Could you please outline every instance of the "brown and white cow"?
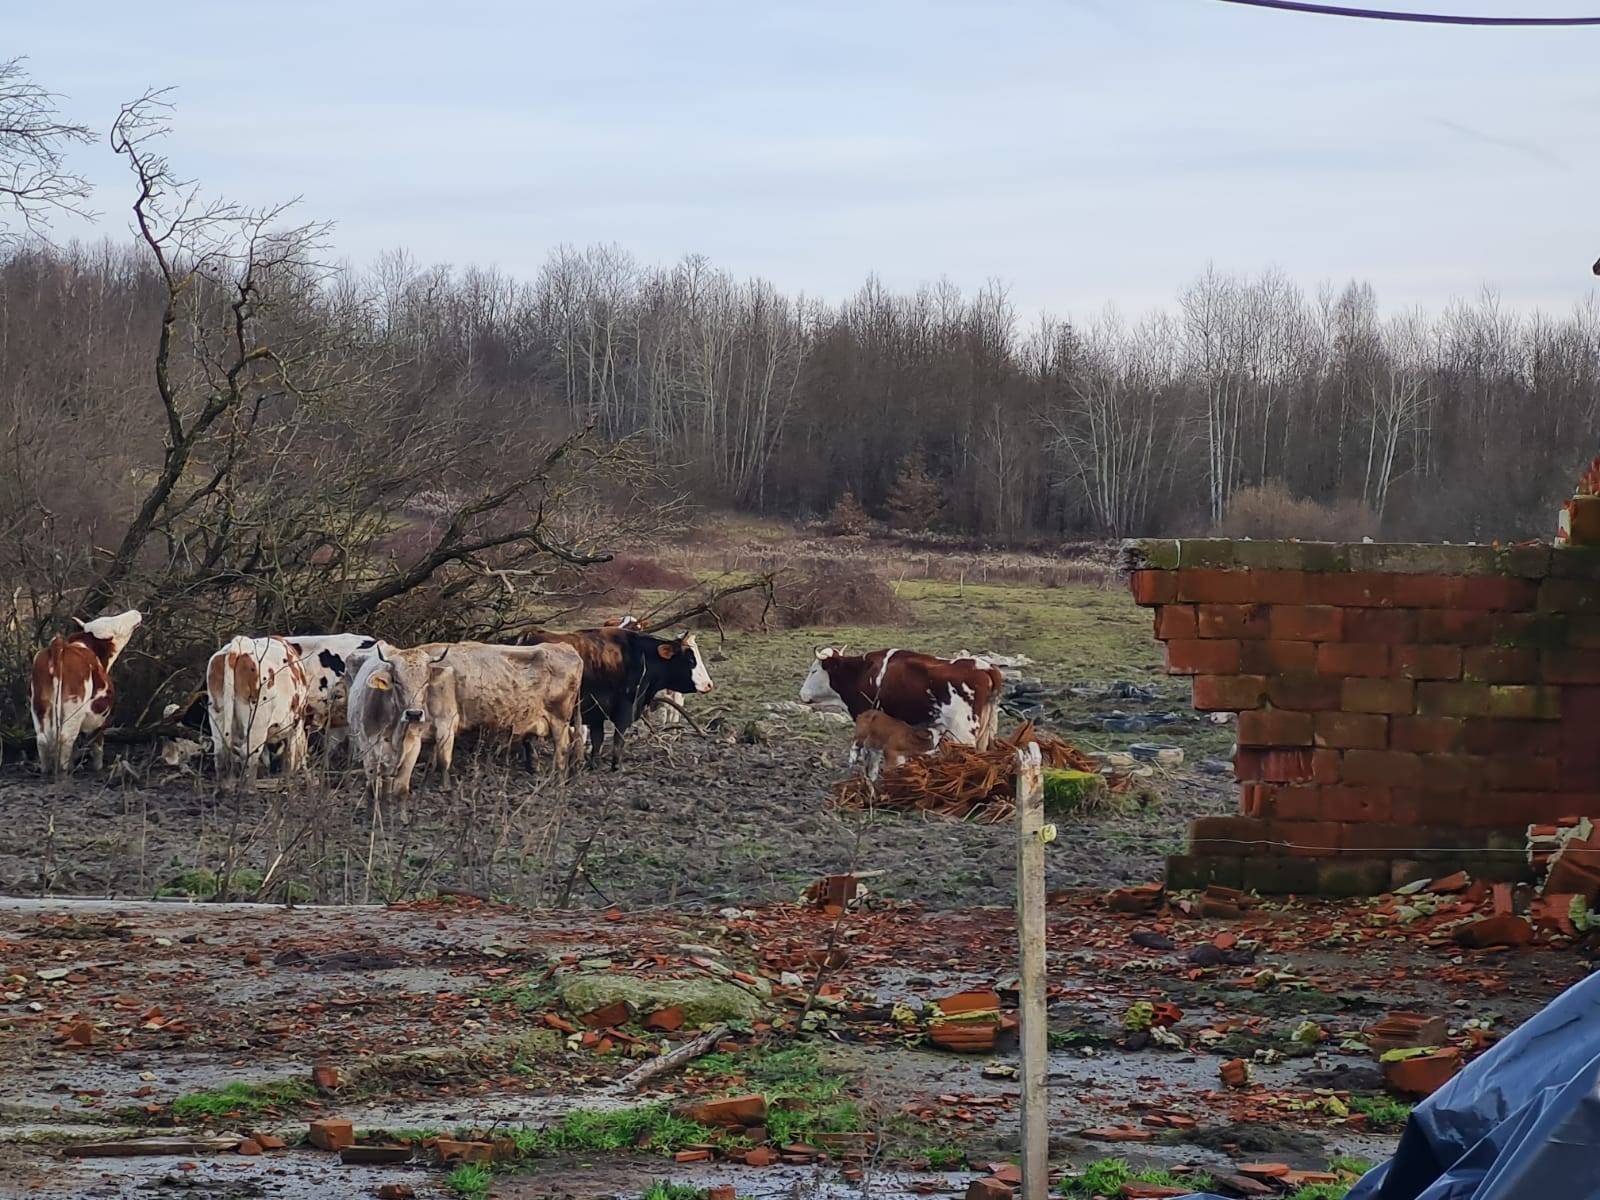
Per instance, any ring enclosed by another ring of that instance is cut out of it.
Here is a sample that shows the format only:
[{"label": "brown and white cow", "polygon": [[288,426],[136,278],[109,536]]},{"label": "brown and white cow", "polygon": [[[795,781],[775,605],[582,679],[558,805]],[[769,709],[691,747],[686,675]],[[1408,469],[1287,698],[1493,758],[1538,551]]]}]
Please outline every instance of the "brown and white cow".
[{"label": "brown and white cow", "polygon": [[855,735],[850,757],[851,765],[859,764],[868,780],[877,780],[884,769],[893,769],[910,756],[932,753],[938,746],[940,731],[913,726],[890,716],[882,710],[873,709],[862,713],[855,721]]},{"label": "brown and white cow", "polygon": [[104,767],[103,734],[115,699],[109,671],[143,618],[136,609],[116,615],[97,618],[89,622],[77,621],[81,630],[65,639],[58,636],[35,656],[30,677],[30,703],[41,770],[48,778],[70,774],[73,749],[80,736],[93,735],[92,760],[96,771]]},{"label": "brown and white cow", "polygon": [[206,670],[207,710],[219,779],[238,772],[248,786],[253,786],[268,746],[282,746],[286,772],[303,772],[307,765],[307,737],[305,720],[310,701],[309,680],[293,647],[284,638],[236,636],[210,657]]},{"label": "brown and white cow", "polygon": [[935,728],[948,740],[986,750],[996,735],[1003,680],[1001,671],[979,658],[944,659],[903,649],[877,650],[864,655],[847,655],[835,648],[818,648],[798,698],[809,705],[834,700],[842,702],[854,718],[875,708],[908,725]]}]

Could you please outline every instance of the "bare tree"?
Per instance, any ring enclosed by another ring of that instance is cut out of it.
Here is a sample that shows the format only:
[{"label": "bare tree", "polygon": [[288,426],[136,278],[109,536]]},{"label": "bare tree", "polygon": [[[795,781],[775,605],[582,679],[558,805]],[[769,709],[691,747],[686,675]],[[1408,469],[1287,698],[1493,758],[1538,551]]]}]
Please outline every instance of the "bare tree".
[{"label": "bare tree", "polygon": [[[22,58],[0,59],[0,201],[19,216],[25,229],[38,236],[48,232],[52,216],[63,212],[86,216],[90,184],[66,165],[66,153],[71,144],[91,141],[89,128],[63,120],[57,108],[60,97],[33,81]],[[15,238],[0,226],[0,243]]]}]

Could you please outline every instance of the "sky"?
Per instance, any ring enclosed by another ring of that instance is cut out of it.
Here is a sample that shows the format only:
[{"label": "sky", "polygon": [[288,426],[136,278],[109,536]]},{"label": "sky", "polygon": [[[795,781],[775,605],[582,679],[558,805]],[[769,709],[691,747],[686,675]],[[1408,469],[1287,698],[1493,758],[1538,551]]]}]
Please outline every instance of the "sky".
[{"label": "sky", "polygon": [[[68,5],[10,3],[0,15],[0,55],[22,54],[71,117],[104,131],[124,98],[169,85],[177,107],[168,152],[178,170],[228,198],[258,205],[300,195],[305,217],[334,220],[336,251],[358,266],[400,246],[424,263],[491,266],[531,279],[553,247],[613,242],[652,265],[699,253],[726,270],[829,301],[846,298],[872,273],[897,290],[945,277],[968,290],[999,280],[1021,312],[1083,315],[1110,303],[1130,313],[1165,304],[1209,264],[1246,274],[1277,267],[1308,289],[1353,278],[1371,281],[1385,307],[1437,308],[1491,286],[1509,307],[1565,312],[1595,291],[1590,265],[1600,253],[1600,27],[1548,31],[1434,27],[1295,15],[1206,0],[929,0],[520,3],[509,0],[278,0],[262,5],[163,0],[158,10],[117,0]],[[125,169],[101,141],[74,152],[74,165],[97,184],[95,226],[59,222],[58,236],[124,236],[131,194]],[[1600,15],[1600,0],[1388,0],[1387,8],[1506,15]]]}]

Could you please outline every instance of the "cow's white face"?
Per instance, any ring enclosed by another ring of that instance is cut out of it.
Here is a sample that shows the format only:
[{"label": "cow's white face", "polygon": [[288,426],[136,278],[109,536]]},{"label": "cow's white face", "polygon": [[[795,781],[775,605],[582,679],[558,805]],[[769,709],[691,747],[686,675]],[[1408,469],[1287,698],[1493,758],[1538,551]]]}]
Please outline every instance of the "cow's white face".
[{"label": "cow's white face", "polygon": [[799,698],[802,703],[815,704],[831,701],[842,703],[842,699],[834,689],[820,655],[812,664],[800,691]]},{"label": "cow's white face", "polygon": [[115,659],[126,646],[134,631],[142,621],[142,614],[137,610],[132,609],[117,615],[100,617],[88,622],[77,621],[83,632],[111,644],[110,658]]},{"label": "cow's white face", "polygon": [[710,692],[713,688],[713,683],[705,664],[704,658],[698,648],[695,637],[692,633],[684,638],[683,645],[692,655],[695,663],[692,675],[695,692],[701,694]]}]

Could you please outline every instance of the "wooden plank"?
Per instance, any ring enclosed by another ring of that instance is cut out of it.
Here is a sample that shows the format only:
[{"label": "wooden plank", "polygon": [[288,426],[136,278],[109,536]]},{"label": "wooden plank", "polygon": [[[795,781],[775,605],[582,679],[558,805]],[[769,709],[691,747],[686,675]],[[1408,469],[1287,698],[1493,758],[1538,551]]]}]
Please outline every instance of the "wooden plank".
[{"label": "wooden plank", "polygon": [[1019,838],[1017,920],[1020,954],[1020,995],[1022,1187],[1019,1200],[1048,1200],[1047,1021],[1046,986],[1044,793],[1039,745],[1031,742],[1017,751],[1016,807]]}]

